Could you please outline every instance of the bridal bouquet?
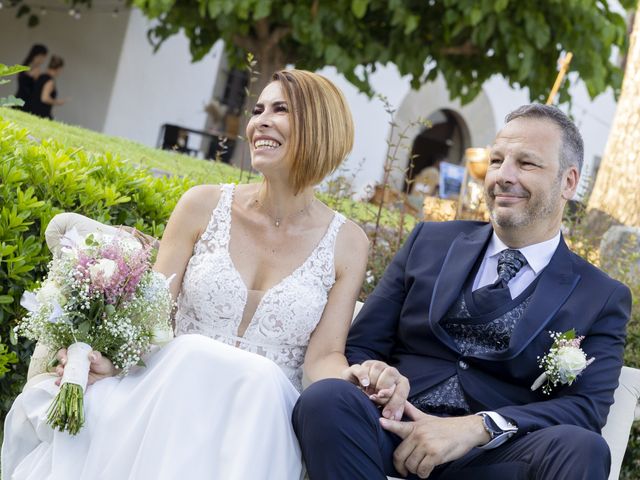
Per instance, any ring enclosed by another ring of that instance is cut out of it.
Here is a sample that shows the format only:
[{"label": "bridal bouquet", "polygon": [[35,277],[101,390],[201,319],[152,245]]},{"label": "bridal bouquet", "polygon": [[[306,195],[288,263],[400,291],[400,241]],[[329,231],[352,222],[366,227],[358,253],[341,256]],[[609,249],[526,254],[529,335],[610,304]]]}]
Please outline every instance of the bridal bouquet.
[{"label": "bridal bouquet", "polygon": [[151,249],[142,246],[138,241],[126,234],[118,235],[92,234],[82,238],[74,229],[63,236],[61,254],[50,262],[48,275],[34,292],[25,292],[20,303],[29,311],[16,328],[18,334],[46,345],[53,351],[68,348],[68,356],[59,392],[48,410],[48,423],[53,427],[75,435],[84,423],[83,395],[86,388],[90,363],[89,355],[93,349],[102,352],[125,374],[133,365],[142,364],[142,357],[154,343],[161,343],[171,338],[170,314],[173,304],[168,286],[170,281],[161,274],[151,270]]}]

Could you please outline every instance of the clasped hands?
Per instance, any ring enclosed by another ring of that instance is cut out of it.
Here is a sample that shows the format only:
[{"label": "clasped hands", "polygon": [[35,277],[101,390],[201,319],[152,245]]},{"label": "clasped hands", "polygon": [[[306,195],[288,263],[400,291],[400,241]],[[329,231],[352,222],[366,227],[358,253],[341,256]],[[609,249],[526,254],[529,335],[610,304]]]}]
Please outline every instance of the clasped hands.
[{"label": "clasped hands", "polygon": [[382,407],[382,417],[393,420],[401,420],[410,389],[408,379],[402,375],[396,368],[390,366],[384,362],[376,360],[368,360],[360,364],[353,364],[342,372],[342,378],[358,386],[373,402]]},{"label": "clasped hands", "polygon": [[[394,452],[393,461],[397,472],[404,476],[412,473],[421,478],[427,478],[436,466],[461,458],[473,448],[487,443],[491,438],[484,428],[481,416],[473,415],[457,417],[440,417],[423,413],[407,401],[409,390],[409,381],[394,368],[381,361],[369,360],[359,364],[354,364],[343,372],[342,378],[357,385],[368,395],[371,400],[382,408],[381,426],[386,430],[399,436],[402,440]],[[401,421],[404,415],[409,421]]]}]

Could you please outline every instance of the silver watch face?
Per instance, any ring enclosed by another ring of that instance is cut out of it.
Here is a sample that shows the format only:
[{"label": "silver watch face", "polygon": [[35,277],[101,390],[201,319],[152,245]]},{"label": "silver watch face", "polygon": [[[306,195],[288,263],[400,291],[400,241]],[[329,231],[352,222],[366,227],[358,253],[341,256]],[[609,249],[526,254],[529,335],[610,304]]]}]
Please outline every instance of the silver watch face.
[{"label": "silver watch face", "polygon": [[496,437],[502,434],[503,432],[495,423],[488,414],[484,413],[486,414],[482,414],[483,424],[484,428],[490,436],[492,440]]}]

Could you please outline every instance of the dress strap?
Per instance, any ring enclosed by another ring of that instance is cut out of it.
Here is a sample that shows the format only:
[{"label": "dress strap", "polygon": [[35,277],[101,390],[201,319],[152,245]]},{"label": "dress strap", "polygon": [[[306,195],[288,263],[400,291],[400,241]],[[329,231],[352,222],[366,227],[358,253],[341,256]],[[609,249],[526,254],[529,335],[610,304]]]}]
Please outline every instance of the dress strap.
[{"label": "dress strap", "polygon": [[217,205],[213,211],[206,229],[195,246],[197,254],[201,248],[208,250],[210,247],[227,249],[230,238],[231,212],[235,184],[220,184],[221,194]]},{"label": "dress strap", "polygon": [[326,290],[330,289],[335,281],[335,262],[334,258],[337,235],[341,227],[346,222],[346,217],[338,212],[334,212],[334,216],[325,234],[312,255],[314,258],[311,263],[317,266],[324,264],[321,270],[324,274],[320,275]]},{"label": "dress strap", "polygon": [[324,238],[323,238],[322,242],[326,242],[326,246],[330,247],[333,250],[335,250],[335,243],[340,227],[346,222],[346,217],[342,214],[336,211],[327,231]]}]

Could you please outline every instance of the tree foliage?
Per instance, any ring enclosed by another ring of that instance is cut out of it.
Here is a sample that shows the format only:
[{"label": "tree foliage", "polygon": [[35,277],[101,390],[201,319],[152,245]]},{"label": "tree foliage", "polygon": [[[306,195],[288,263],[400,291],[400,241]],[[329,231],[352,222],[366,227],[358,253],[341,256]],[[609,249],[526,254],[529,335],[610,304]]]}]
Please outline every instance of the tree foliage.
[{"label": "tree foliage", "polygon": [[[224,39],[229,58],[238,65],[249,51],[253,53],[261,70],[267,72],[290,63],[312,71],[330,64],[363,91],[370,92],[369,75],[381,64],[394,63],[402,75],[410,75],[414,88],[442,73],[452,95],[467,103],[479,93],[484,82],[495,74],[501,74],[514,86],[528,87],[532,99],[544,99],[555,78],[559,53],[572,50],[575,54],[572,70],[578,71],[592,98],[611,86],[618,92],[623,74],[616,62],[615,49],[626,49],[627,28],[624,16],[610,8],[607,1],[597,0],[299,0],[282,1],[266,0],[133,0],[133,4],[158,23],[149,31],[149,38],[156,47],[182,29],[189,39],[193,59],[198,60],[208,53],[218,39]],[[633,0],[622,0],[621,5],[631,8]]]},{"label": "tree foliage", "polygon": [[[593,98],[611,85],[617,94],[623,77],[615,53],[626,49],[627,29],[623,12],[612,9],[607,0],[277,0],[129,0],[155,22],[148,35],[156,49],[168,38],[182,30],[189,39],[193,61],[203,58],[217,40],[224,39],[230,62],[240,67],[249,51],[254,54],[261,71],[268,72],[290,64],[313,71],[330,64],[364,92],[371,93],[369,75],[380,65],[395,63],[401,74],[410,76],[414,88],[440,74],[444,76],[452,96],[468,103],[478,94],[484,82],[495,74],[500,74],[514,87],[528,87],[532,99],[544,100],[556,75],[556,63],[561,51],[573,51],[575,55],[571,69],[577,71]],[[17,16],[28,19],[30,25],[38,25],[37,16],[26,0],[11,0],[10,5],[17,9]],[[91,6],[92,0],[68,0],[65,4]],[[635,0],[621,0],[615,5],[632,9]],[[567,84],[560,94],[567,100]]]}]

